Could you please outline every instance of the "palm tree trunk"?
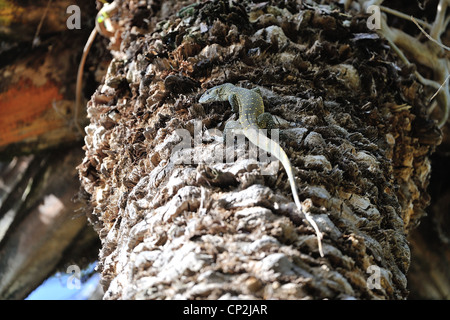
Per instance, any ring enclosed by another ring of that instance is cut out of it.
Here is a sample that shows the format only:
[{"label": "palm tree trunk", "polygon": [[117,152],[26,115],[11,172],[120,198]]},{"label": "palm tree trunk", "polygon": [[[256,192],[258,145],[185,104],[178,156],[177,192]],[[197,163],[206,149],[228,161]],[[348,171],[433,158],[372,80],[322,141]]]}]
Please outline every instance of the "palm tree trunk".
[{"label": "palm tree trunk", "polygon": [[[90,124],[87,128],[86,153],[79,174],[93,210],[88,217],[102,240],[99,262],[106,299],[215,299],[220,298],[305,299],[405,299],[408,293],[406,276],[410,263],[410,249],[406,236],[423,215],[430,200],[426,190],[430,168],[429,156],[441,137],[433,122],[426,117],[423,92],[420,85],[410,78],[410,71],[398,65],[386,42],[367,29],[365,15],[340,14],[326,6],[319,8],[296,1],[272,1],[256,4],[250,1],[234,2],[215,0],[188,6],[193,1],[148,1],[146,5],[137,5],[138,1],[117,1],[120,7],[118,20],[127,22],[118,30],[122,35],[121,51],[116,51],[104,84],[100,86],[88,104]],[[282,119],[281,143],[292,163],[301,200],[322,231],[325,257],[319,255],[314,231],[295,207],[285,171],[281,167],[272,175],[262,175],[265,166],[252,160],[246,147],[238,145],[234,162],[226,163],[220,153],[223,148],[220,131],[233,114],[228,103],[199,104],[198,99],[205,89],[226,82],[248,88],[259,88],[267,111]]]}]

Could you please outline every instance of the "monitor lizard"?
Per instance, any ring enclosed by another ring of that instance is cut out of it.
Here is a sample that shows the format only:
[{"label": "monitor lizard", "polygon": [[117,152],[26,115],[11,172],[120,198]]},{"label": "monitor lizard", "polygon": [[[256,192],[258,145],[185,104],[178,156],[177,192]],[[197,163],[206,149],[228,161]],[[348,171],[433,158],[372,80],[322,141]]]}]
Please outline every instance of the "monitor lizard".
[{"label": "monitor lizard", "polygon": [[239,117],[238,121],[228,121],[225,127],[224,134],[226,137],[227,131],[231,130],[244,135],[254,144],[265,151],[270,153],[278,159],[282,164],[287,173],[295,204],[300,212],[304,214],[306,219],[315,231],[317,238],[320,256],[323,257],[322,240],[323,236],[316,223],[309,213],[304,211],[298,196],[293,169],[288,156],[279,144],[261,133],[259,129],[271,129],[275,127],[275,123],[271,114],[264,111],[264,106],[260,91],[256,88],[251,90],[244,88],[238,87],[230,83],[226,83],[209,89],[200,97],[199,102],[204,103],[219,101],[229,101],[233,111],[239,113]]}]

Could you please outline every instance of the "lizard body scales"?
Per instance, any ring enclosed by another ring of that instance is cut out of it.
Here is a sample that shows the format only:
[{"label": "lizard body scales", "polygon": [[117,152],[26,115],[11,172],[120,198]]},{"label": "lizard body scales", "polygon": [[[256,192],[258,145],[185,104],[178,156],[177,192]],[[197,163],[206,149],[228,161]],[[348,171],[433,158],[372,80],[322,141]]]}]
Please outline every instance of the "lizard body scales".
[{"label": "lizard body scales", "polygon": [[233,84],[226,83],[207,90],[198,101],[201,103],[206,103],[216,101],[229,101],[234,112],[239,112],[239,121],[228,121],[225,130],[225,135],[227,130],[240,130],[252,143],[275,156],[282,164],[287,173],[295,204],[299,211],[303,213],[308,221],[315,231],[317,236],[319,253],[323,256],[322,242],[322,235],[316,223],[308,213],[303,211],[302,205],[299,199],[293,170],[288,156],[279,144],[262,134],[259,129],[264,128],[270,128],[273,124],[272,116],[268,113],[264,113],[264,106],[263,101],[258,89],[251,90],[234,86]]}]

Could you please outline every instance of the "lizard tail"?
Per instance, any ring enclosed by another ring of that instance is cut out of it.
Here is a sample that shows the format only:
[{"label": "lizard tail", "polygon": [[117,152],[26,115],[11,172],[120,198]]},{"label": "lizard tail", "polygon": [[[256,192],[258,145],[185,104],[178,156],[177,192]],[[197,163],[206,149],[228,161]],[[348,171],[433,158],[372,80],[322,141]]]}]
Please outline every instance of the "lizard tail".
[{"label": "lizard tail", "polygon": [[[317,239],[318,245],[318,249],[321,257],[325,257],[324,256],[322,245],[322,241],[323,235],[321,231],[319,229],[316,222],[315,221],[312,217],[310,213],[303,210],[303,207],[299,199],[293,173],[292,170],[292,166],[289,171],[284,161],[280,160],[286,170],[290,183],[293,195],[293,197],[299,211],[303,213],[306,219],[313,228],[315,231]],[[283,150],[283,154],[284,153],[289,165],[290,167],[290,162],[287,156]]]},{"label": "lizard tail", "polygon": [[323,234],[319,229],[316,222],[312,217],[309,212],[304,211],[301,203],[298,196],[296,184],[294,175],[290,161],[287,155],[281,146],[276,142],[270,139],[261,133],[259,129],[251,128],[246,130],[245,131],[245,135],[252,143],[275,156],[282,164],[288,176],[290,186],[292,190],[294,201],[299,211],[304,214],[305,218],[315,231],[317,239],[318,245],[318,249],[321,257],[324,257],[322,242]]}]

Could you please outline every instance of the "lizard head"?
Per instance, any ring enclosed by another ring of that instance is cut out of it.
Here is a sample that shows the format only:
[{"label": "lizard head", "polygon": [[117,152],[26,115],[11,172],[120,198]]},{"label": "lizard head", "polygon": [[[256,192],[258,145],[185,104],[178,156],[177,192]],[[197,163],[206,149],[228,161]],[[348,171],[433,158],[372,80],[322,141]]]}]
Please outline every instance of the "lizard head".
[{"label": "lizard head", "polygon": [[234,87],[234,85],[229,83],[226,83],[209,89],[205,91],[205,92],[201,97],[200,96],[199,103],[206,103],[214,101],[224,101],[228,100],[228,96],[231,94],[230,89]]}]

